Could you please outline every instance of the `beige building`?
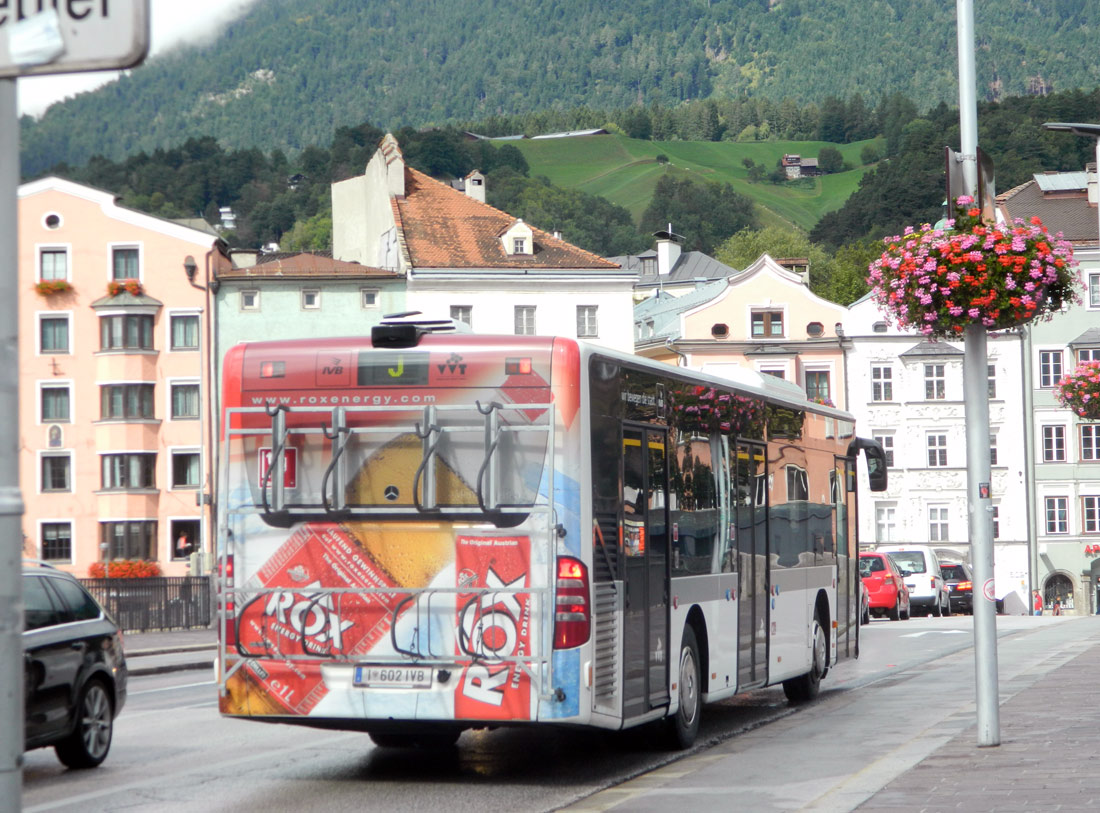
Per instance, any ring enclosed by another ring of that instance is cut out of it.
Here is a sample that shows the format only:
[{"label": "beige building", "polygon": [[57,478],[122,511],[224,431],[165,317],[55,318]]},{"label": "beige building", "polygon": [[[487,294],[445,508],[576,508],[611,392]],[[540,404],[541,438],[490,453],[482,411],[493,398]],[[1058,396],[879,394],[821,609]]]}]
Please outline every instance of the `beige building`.
[{"label": "beige building", "polygon": [[94,562],[136,559],[157,561],[165,575],[179,576],[187,573],[189,554],[207,546],[209,526],[201,495],[212,493],[210,462],[203,455],[210,423],[207,407],[206,355],[208,299],[202,282],[226,262],[221,241],[213,234],[121,207],[111,194],[52,176],[20,186],[18,202],[19,389],[20,477],[24,503],[23,552],[85,577]]}]

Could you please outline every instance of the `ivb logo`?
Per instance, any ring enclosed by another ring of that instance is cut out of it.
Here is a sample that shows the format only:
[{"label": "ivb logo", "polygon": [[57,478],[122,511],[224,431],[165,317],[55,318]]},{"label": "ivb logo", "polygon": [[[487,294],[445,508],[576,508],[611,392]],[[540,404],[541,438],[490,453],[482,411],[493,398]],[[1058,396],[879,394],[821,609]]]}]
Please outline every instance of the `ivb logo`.
[{"label": "ivb logo", "polygon": [[322,375],[329,376],[336,376],[343,375],[344,371],[343,359],[339,356],[331,357],[330,365],[322,366]]},{"label": "ivb logo", "polygon": [[467,365],[463,360],[462,356],[457,353],[452,353],[450,357],[444,362],[437,365],[440,375],[459,376],[465,376]]},{"label": "ivb logo", "polygon": [[352,359],[349,353],[333,352],[318,352],[316,359],[316,385],[322,387],[345,387],[351,385],[351,375],[353,371]]}]

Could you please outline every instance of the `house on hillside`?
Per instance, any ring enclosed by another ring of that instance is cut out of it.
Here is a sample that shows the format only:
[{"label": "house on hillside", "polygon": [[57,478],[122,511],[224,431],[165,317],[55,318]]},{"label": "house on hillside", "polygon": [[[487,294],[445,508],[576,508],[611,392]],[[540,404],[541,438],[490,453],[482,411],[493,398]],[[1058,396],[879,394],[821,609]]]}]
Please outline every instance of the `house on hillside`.
[{"label": "house on hillside", "polygon": [[848,309],[819,297],[810,291],[807,277],[785,268],[766,253],[738,274],[699,286],[697,290],[675,298],[666,295],[645,300],[635,307],[636,354],[733,378],[737,369],[748,369],[796,382],[811,397],[846,408],[846,373],[844,360],[847,344],[842,325]]},{"label": "house on hillside", "polygon": [[472,186],[468,175],[465,193],[407,166],[395,138],[387,134],[362,175],[336,183],[332,188],[334,259],[378,267],[399,274],[406,284],[405,309],[419,311],[427,318],[450,318],[467,323],[475,332],[574,336],[628,352],[633,346],[632,293],[636,274],[484,203],[484,186]]},{"label": "house on hillside", "polygon": [[19,387],[18,446],[23,501],[23,555],[42,559],[84,578],[93,563],[129,559],[155,560],[166,576],[186,576],[191,553],[211,550],[213,533],[206,495],[214,490],[213,462],[202,451],[210,448],[212,403],[207,360],[211,327],[207,282],[229,263],[224,243],[206,229],[196,229],[119,206],[114,195],[53,176],[20,185],[18,192]]},{"label": "house on hillside", "polygon": [[796,154],[786,154],[782,156],[781,163],[788,179],[793,179],[816,176],[821,174],[817,158],[812,158],[806,157]]},{"label": "house on hillside", "polygon": [[636,274],[638,279],[635,285],[635,301],[661,293],[675,297],[691,292],[701,285],[736,275],[737,271],[702,252],[682,250],[684,237],[671,231],[671,227],[667,230],[654,233],[656,241],[654,248],[641,254],[610,257],[609,260]]},{"label": "house on hillside", "polygon": [[1024,368],[1023,399],[1027,416],[1021,436],[1028,455],[1027,484],[1030,497],[1029,526],[1032,584],[1043,592],[1048,608],[1057,600],[1062,608],[1078,614],[1095,614],[1100,608],[1100,559],[1095,552],[1100,536],[1100,423],[1083,421],[1059,404],[1054,394],[1059,379],[1083,361],[1100,359],[1100,229],[1098,225],[1098,190],[1096,166],[1090,163],[1084,172],[1044,173],[998,197],[999,212],[1009,221],[1038,216],[1052,234],[1062,233],[1072,244],[1085,286],[1083,303],[1069,307],[1050,321],[1031,324],[1022,331]]}]

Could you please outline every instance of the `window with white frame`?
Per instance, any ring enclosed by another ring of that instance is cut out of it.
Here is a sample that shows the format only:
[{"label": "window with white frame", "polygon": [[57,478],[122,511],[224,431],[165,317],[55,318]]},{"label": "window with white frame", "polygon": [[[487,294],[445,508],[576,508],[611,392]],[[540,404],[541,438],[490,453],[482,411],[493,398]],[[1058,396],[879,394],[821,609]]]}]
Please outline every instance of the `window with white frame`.
[{"label": "window with white frame", "polygon": [[142,452],[127,452],[101,454],[102,474],[101,488],[105,491],[146,490],[155,488],[155,475],[156,453]]},{"label": "window with white frame", "polygon": [[1091,308],[1100,308],[1100,273],[1090,273],[1088,277],[1088,306]]},{"label": "window with white frame", "polygon": [[321,293],[319,289],[303,289],[301,293],[301,305],[302,309],[320,309],[321,305]]},{"label": "window with white frame", "polygon": [[42,384],[40,388],[40,420],[44,423],[70,422],[71,418],[71,389],[69,384]]},{"label": "window with white frame", "polygon": [[201,484],[201,462],[200,453],[196,450],[181,450],[171,452],[171,488],[178,489],[198,488]]},{"label": "window with white frame", "polygon": [[155,385],[151,383],[127,383],[123,384],[101,384],[101,420],[150,420],[155,418],[154,401],[154,393]]},{"label": "window with white frame", "polygon": [[111,279],[117,281],[129,279],[140,279],[140,253],[138,247],[132,246],[116,246],[111,249]]},{"label": "window with white frame", "polygon": [[897,527],[896,518],[896,503],[875,503],[875,538],[877,543],[887,543],[895,541]]},{"label": "window with white frame", "polygon": [[1083,423],[1079,425],[1080,439],[1080,459],[1083,461],[1095,462],[1100,460],[1100,424],[1092,423]]},{"label": "window with white frame", "polygon": [[516,335],[535,335],[535,306],[515,306],[514,311],[514,331]]},{"label": "window with white frame", "polygon": [[779,310],[754,310],[751,314],[751,334],[753,338],[783,338],[784,334],[783,312]]},{"label": "window with white frame", "polygon": [[950,540],[949,529],[949,508],[946,506],[929,506],[928,511],[929,533],[929,542],[946,542]]},{"label": "window with white frame", "polygon": [[895,464],[894,461],[894,434],[874,434],[873,439],[879,443],[883,449],[887,468],[893,468]]},{"label": "window with white frame", "polygon": [[361,291],[361,304],[364,309],[376,309],[379,305],[379,291],[375,289],[363,288]]},{"label": "window with white frame", "polygon": [[1045,497],[1045,533],[1050,534],[1068,534],[1068,497],[1062,496]]},{"label": "window with white frame", "polygon": [[68,280],[69,276],[68,250],[64,248],[49,247],[40,249],[39,254],[39,279],[43,281]]},{"label": "window with white frame", "polygon": [[71,454],[67,452],[51,452],[41,454],[41,477],[40,488],[41,492],[72,492],[72,469]]},{"label": "window with white frame", "polygon": [[1080,363],[1091,361],[1100,361],[1100,348],[1082,348],[1077,351],[1077,361]]},{"label": "window with white frame", "polygon": [[450,305],[450,319],[456,323],[462,323],[472,328],[472,306],[468,305]]},{"label": "window with white frame", "polygon": [[578,338],[593,338],[598,337],[597,306],[593,305],[578,305],[576,309],[576,326]]},{"label": "window with white frame", "polygon": [[1052,388],[1056,386],[1063,374],[1063,354],[1061,350],[1043,350],[1039,351],[1040,388]]},{"label": "window with white frame", "polygon": [[199,350],[199,331],[200,323],[198,314],[173,314],[170,319],[170,346],[172,350]]},{"label": "window with white frame", "polygon": [[70,341],[70,314],[49,315],[41,314],[39,318],[39,352],[43,354],[67,354],[71,352]]},{"label": "window with white frame", "polygon": [[1084,533],[1092,534],[1096,534],[1100,533],[1100,496],[1090,495],[1082,496],[1082,528]]},{"label": "window with white frame", "polygon": [[809,499],[808,475],[806,469],[795,465],[786,465],[786,477],[787,499],[789,501],[797,500],[802,501]]},{"label": "window with white frame", "polygon": [[240,310],[245,311],[256,311],[260,310],[260,292],[257,290],[242,290],[240,293]]},{"label": "window with white frame", "polygon": [[805,388],[808,399],[819,399],[823,401],[830,401],[830,375],[828,371],[818,370],[807,370],[805,373]]},{"label": "window with white frame", "polygon": [[172,420],[191,420],[200,418],[200,392],[199,383],[170,383],[170,394],[171,402],[170,415]]},{"label": "window with white frame", "polygon": [[877,402],[892,401],[893,397],[892,387],[893,383],[893,370],[891,366],[887,365],[872,365],[871,371],[872,387],[872,400]]},{"label": "window with white frame", "polygon": [[1043,455],[1043,462],[1066,462],[1066,427],[1062,425],[1044,425],[1042,429]]},{"label": "window with white frame", "polygon": [[998,465],[998,459],[997,436],[996,434],[990,434],[990,465],[994,466]]},{"label": "window with white frame", "polygon": [[988,398],[992,399],[996,398],[997,389],[996,374],[996,366],[990,363],[987,367]]},{"label": "window with white frame", "polygon": [[526,239],[521,237],[513,238],[513,254],[517,254],[521,255],[527,253],[526,248]]},{"label": "window with white frame", "polygon": [[941,400],[946,398],[945,369],[945,364],[924,364],[925,396],[926,400]]},{"label": "window with white frame", "polygon": [[41,526],[40,555],[44,561],[55,562],[72,562],[72,524],[68,522],[43,522]]},{"label": "window with white frame", "polygon": [[928,463],[929,467],[945,467],[948,465],[947,460],[947,434],[927,434],[927,449]]}]

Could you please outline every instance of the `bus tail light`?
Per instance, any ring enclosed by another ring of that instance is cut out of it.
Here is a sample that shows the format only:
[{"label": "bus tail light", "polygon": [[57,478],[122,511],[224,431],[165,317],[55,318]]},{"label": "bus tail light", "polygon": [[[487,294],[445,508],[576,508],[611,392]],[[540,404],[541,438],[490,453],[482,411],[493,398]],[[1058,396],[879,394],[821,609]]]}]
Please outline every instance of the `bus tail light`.
[{"label": "bus tail light", "polygon": [[555,604],[554,649],[568,649],[582,645],[589,640],[591,619],[589,602],[590,588],[587,567],[580,561],[572,557],[558,557]]}]

